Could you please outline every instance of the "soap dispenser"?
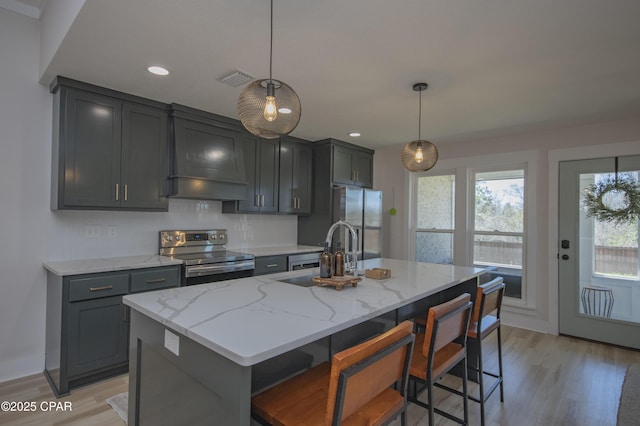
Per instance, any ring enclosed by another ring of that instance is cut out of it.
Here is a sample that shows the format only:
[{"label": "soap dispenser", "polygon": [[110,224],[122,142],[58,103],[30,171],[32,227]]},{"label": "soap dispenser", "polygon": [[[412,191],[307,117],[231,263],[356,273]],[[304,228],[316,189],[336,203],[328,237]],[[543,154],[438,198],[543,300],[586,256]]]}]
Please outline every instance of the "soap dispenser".
[{"label": "soap dispenser", "polygon": [[332,271],[333,257],[329,250],[329,244],[325,243],[324,250],[320,257],[320,278],[330,278],[332,275]]}]

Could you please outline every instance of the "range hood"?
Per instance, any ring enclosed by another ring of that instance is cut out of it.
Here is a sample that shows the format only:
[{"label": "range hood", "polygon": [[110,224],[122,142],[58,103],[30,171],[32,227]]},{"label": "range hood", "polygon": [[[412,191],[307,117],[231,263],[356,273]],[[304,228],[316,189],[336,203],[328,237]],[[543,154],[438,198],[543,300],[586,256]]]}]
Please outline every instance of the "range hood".
[{"label": "range hood", "polygon": [[246,188],[247,184],[241,138],[240,123],[235,120],[176,104],[172,104],[170,119],[170,171],[168,179],[168,192],[170,197],[179,198],[217,200],[246,200]]}]

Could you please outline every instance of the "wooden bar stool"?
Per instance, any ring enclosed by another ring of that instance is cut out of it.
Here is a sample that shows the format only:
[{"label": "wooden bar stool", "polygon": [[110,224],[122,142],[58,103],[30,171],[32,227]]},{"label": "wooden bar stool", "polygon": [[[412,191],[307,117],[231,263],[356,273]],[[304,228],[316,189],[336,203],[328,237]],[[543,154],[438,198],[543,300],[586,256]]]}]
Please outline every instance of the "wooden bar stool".
[{"label": "wooden bar stool", "polygon": [[[502,277],[497,277],[488,283],[478,286],[471,322],[468,332],[468,341],[469,347],[475,347],[477,354],[477,368],[472,368],[477,372],[479,387],[479,397],[469,395],[469,399],[480,403],[481,411],[481,425],[485,426],[485,403],[498,386],[500,387],[500,400],[504,403],[502,354],[500,320],[500,311],[505,288]],[[498,360],[499,370],[498,374],[485,371],[483,365],[482,341],[497,329]],[[485,391],[484,375],[490,376],[495,379]]]},{"label": "wooden bar stool", "polygon": [[365,342],[335,354],[330,365],[328,361],[252,397],[252,417],[261,424],[298,426],[307,425],[384,425],[390,423],[400,414],[402,426],[406,425],[407,388],[409,368],[414,339],[411,322],[406,321],[392,329]]},{"label": "wooden bar stool", "polygon": [[[409,396],[409,401],[429,410],[429,425],[434,425],[434,412],[461,424],[468,424],[466,342],[472,304],[469,293],[464,294],[448,302],[430,308],[427,315],[425,334],[417,334],[413,351],[410,370],[410,380],[412,385],[412,392]],[[433,403],[433,390],[434,386],[444,389],[463,397],[464,418],[462,419],[435,407]],[[463,393],[437,382],[457,365],[462,365]],[[425,388],[428,392],[428,400],[427,404],[418,400],[418,396]]]}]

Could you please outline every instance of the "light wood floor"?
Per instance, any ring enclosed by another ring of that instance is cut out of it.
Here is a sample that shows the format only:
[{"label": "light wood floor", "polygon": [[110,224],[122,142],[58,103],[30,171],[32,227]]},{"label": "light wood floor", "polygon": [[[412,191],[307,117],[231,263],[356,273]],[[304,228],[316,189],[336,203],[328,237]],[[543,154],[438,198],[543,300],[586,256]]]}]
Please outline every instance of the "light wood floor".
[{"label": "light wood floor", "polygon": [[[503,326],[503,349],[505,376],[505,403],[500,403],[498,389],[487,403],[487,425],[547,426],[552,425],[600,426],[615,425],[620,393],[626,368],[633,363],[640,364],[640,352],[559,336],[551,336],[511,327]],[[0,426],[31,425],[123,426],[123,422],[104,400],[109,397],[128,390],[128,379],[126,375],[73,390],[70,396],[57,400],[53,395],[43,375],[37,375],[0,384],[0,401],[35,401],[38,407],[42,401],[69,401],[73,404],[70,412],[50,412],[14,413],[0,412]],[[447,395],[444,391],[436,389],[436,405],[461,416],[461,398]],[[411,404],[408,414],[409,425],[427,425],[426,412],[420,407]],[[479,425],[479,404],[469,401],[470,425]],[[489,366],[493,365],[495,341],[487,340],[485,358]],[[455,424],[436,415],[436,425]],[[448,385],[458,385],[459,378],[447,378]],[[469,387],[476,392],[476,384]],[[400,425],[398,420],[393,425]]]}]

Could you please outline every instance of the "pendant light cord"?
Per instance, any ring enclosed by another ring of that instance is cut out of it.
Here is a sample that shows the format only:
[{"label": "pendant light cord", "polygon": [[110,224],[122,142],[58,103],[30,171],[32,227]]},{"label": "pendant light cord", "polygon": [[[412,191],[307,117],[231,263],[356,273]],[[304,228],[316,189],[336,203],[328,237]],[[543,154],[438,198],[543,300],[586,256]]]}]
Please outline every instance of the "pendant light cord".
[{"label": "pendant light cord", "polygon": [[272,61],[273,39],[273,0],[271,0],[270,19],[270,53],[269,74],[269,82],[272,83]]},{"label": "pendant light cord", "polygon": [[618,181],[618,157],[615,157],[615,184],[617,187]]},{"label": "pendant light cord", "polygon": [[420,91],[419,94],[419,135],[418,139],[420,142],[421,138],[421,99],[422,91]]}]

